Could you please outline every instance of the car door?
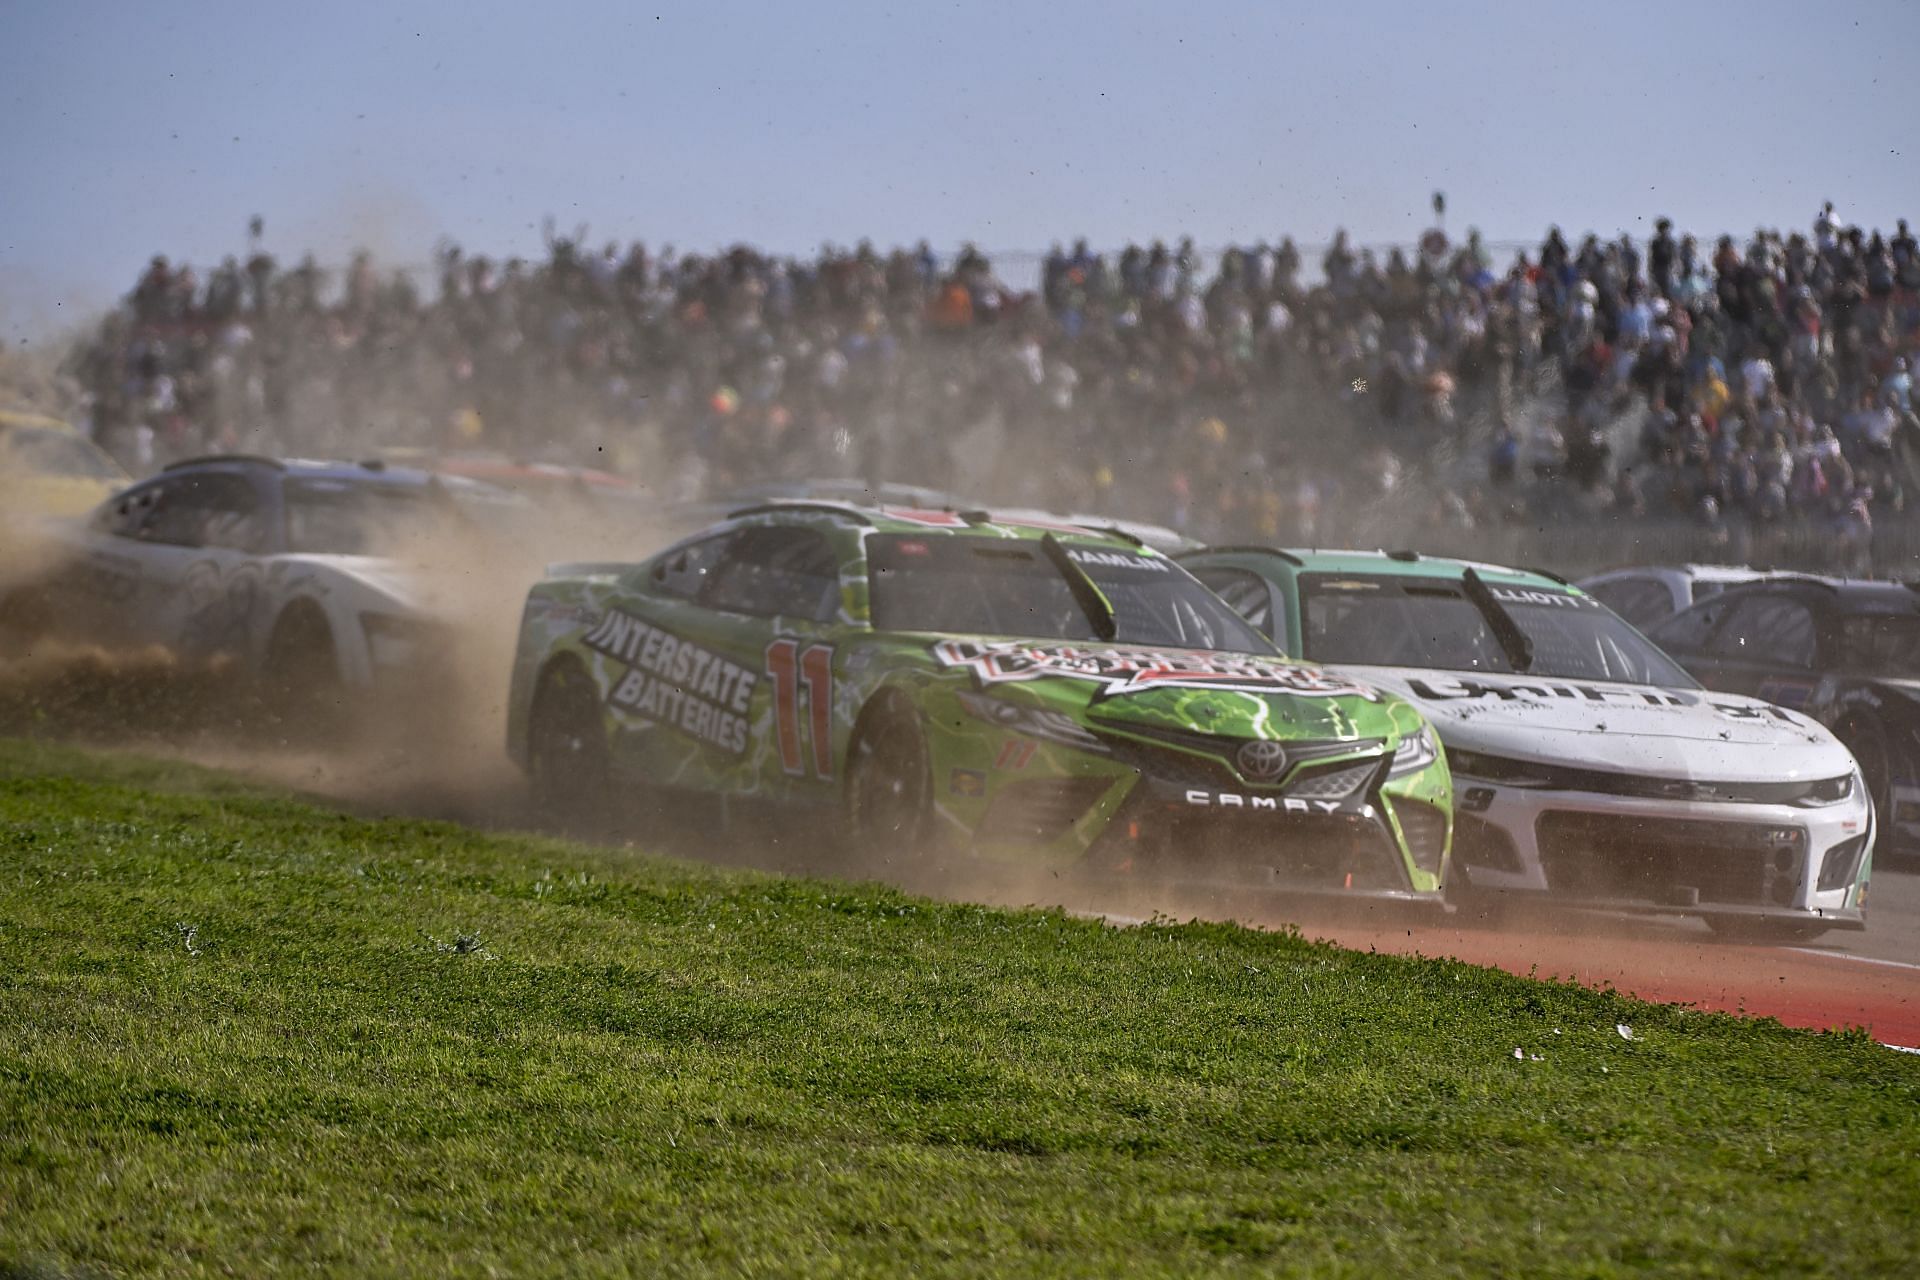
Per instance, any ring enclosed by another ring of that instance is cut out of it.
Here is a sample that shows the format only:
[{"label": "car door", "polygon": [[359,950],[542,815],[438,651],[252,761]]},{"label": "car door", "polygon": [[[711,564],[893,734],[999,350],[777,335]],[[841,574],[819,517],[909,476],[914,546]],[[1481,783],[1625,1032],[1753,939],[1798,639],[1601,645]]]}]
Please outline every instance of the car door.
[{"label": "car door", "polygon": [[[596,683],[611,714],[610,758],[616,771],[647,784],[693,791],[717,790],[721,780],[700,736],[698,703],[726,705],[735,695],[740,682],[757,683],[755,670],[712,668],[730,685],[705,698],[697,692],[714,659],[706,639],[710,626],[698,599],[736,532],[729,530],[674,547],[624,578],[583,640]],[[723,722],[721,731],[737,735],[740,726]]]},{"label": "car door", "polygon": [[727,789],[782,800],[830,801],[837,798],[834,697],[844,672],[841,641],[839,557],[824,531],[807,526],[763,525],[740,529],[701,590],[697,603],[707,623],[704,638],[722,658],[758,674],[749,694],[735,696],[726,709],[750,718],[744,751],[729,752],[716,743],[718,754],[733,756]]},{"label": "car door", "polygon": [[251,480],[242,473],[214,471],[189,473],[164,479],[145,517],[131,535],[136,579],[131,598],[143,640],[164,645],[185,657],[200,658],[222,653],[245,654],[249,641],[249,626],[259,595],[258,570],[254,562],[265,533],[259,498]]}]

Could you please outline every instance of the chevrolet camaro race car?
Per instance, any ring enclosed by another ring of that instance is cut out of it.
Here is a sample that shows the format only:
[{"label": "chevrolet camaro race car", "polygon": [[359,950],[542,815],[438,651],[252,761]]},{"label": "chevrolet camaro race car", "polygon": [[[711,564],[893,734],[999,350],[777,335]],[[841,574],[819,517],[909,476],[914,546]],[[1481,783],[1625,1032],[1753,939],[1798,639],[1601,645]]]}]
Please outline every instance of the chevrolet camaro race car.
[{"label": "chevrolet camaro race car", "polygon": [[0,602],[14,623],[124,649],[156,644],[187,660],[231,657],[295,702],[314,703],[345,687],[400,689],[443,657],[447,629],[431,584],[392,555],[393,549],[435,539],[475,537],[467,511],[516,501],[479,485],[386,466],[223,456],[180,463],[106,501],[64,547],[43,579]]},{"label": "chevrolet camaro race car", "polygon": [[1400,553],[1290,552],[1256,548],[1218,548],[1180,561],[1292,654],[1407,696],[1432,718],[1450,760],[1457,793],[1455,890],[1540,895],[1567,902],[1700,915],[1720,931],[1785,937],[1862,926],[1874,818],[1855,760],[1829,731],[1805,715],[1749,697],[1707,693],[1677,664],[1590,596],[1546,575]]},{"label": "chevrolet camaro race car", "polygon": [[1650,636],[1709,688],[1758,697],[1808,715],[1831,728],[1856,756],[1878,817],[1878,853],[1920,853],[1920,588],[1904,583],[1777,575],[1713,598],[1655,629]]},{"label": "chevrolet camaro race car", "polygon": [[1422,716],[1402,700],[1278,655],[1268,643],[1170,559],[1125,538],[1071,526],[1002,522],[991,515],[808,502],[753,507],[638,564],[560,567],[527,598],[509,700],[509,754],[530,772],[537,795],[563,811],[596,807],[609,795],[666,789],[806,809],[863,855],[884,858],[955,847],[983,858],[1196,883],[1434,900],[1441,890],[1451,824],[1448,769]]}]

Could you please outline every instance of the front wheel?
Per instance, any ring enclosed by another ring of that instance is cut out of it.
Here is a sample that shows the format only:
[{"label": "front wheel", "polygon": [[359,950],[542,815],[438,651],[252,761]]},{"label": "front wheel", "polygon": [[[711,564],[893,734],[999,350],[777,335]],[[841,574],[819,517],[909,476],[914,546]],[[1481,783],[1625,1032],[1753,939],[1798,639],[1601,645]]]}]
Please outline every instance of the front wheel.
[{"label": "front wheel", "polygon": [[593,679],[578,665],[568,663],[553,668],[544,676],[534,699],[529,730],[529,762],[533,792],[538,807],[570,829],[592,828],[604,823],[609,779],[605,725]]},{"label": "front wheel", "polygon": [[884,864],[898,855],[918,853],[929,834],[932,793],[930,755],[917,721],[904,709],[890,707],[861,729],[851,747],[845,797],[847,835],[856,855]]}]

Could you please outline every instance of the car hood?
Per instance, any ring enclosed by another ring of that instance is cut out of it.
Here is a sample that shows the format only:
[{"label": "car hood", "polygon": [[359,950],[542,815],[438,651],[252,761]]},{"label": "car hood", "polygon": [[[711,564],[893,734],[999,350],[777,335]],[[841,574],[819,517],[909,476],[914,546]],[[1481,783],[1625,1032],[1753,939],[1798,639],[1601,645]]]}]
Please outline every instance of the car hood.
[{"label": "car hood", "polygon": [[1448,749],[1645,776],[1728,781],[1777,781],[1836,776],[1853,768],[1851,756],[1825,728],[1804,715],[1750,697],[1692,689],[1668,689],[1611,682],[1372,667],[1336,668],[1406,697],[1428,715]]},{"label": "car hood", "polygon": [[934,640],[930,648],[937,666],[969,671],[977,688],[1004,696],[1023,689],[1055,709],[1114,727],[1156,727],[1223,736],[1281,739],[1391,738],[1418,723],[1417,717],[1402,708],[1403,725],[1392,712],[1399,703],[1363,681],[1278,657],[1116,644],[1008,641],[1001,638],[949,638]]}]

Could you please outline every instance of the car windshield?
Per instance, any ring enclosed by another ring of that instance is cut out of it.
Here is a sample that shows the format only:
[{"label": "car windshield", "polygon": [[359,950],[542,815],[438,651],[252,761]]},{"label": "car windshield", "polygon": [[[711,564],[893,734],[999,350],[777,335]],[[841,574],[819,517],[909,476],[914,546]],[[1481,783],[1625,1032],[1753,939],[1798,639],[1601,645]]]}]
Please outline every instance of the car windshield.
[{"label": "car windshield", "polygon": [[1920,678],[1920,617],[1912,614],[1871,613],[1846,616],[1840,624],[1840,657],[1842,669],[1855,674],[1911,678]]},{"label": "car windshield", "polygon": [[436,498],[424,488],[391,484],[370,484],[317,479],[290,481],[284,486],[288,544],[294,552],[333,554],[387,554],[453,528],[457,518],[449,503]]},{"label": "car windshield", "polygon": [[[1100,638],[1062,571],[1035,542],[946,535],[879,535],[868,539],[871,617],[876,630],[1089,641]],[[1113,607],[1116,642],[1170,647],[1274,653],[1274,647],[1189,574],[1165,558],[1116,547],[1083,545],[1063,540],[1067,556],[1092,580]]]},{"label": "car windshield", "polygon": [[[1304,658],[1328,664],[1388,666],[1474,672],[1509,672],[1556,678],[1601,680],[1668,687],[1697,687],[1694,680],[1644,637],[1593,598],[1567,591],[1487,584],[1485,611],[1475,603],[1459,580],[1407,576],[1307,574],[1300,579]],[[1516,666],[1515,645],[1502,644],[1496,620],[1503,611],[1531,647],[1531,661]]]}]

